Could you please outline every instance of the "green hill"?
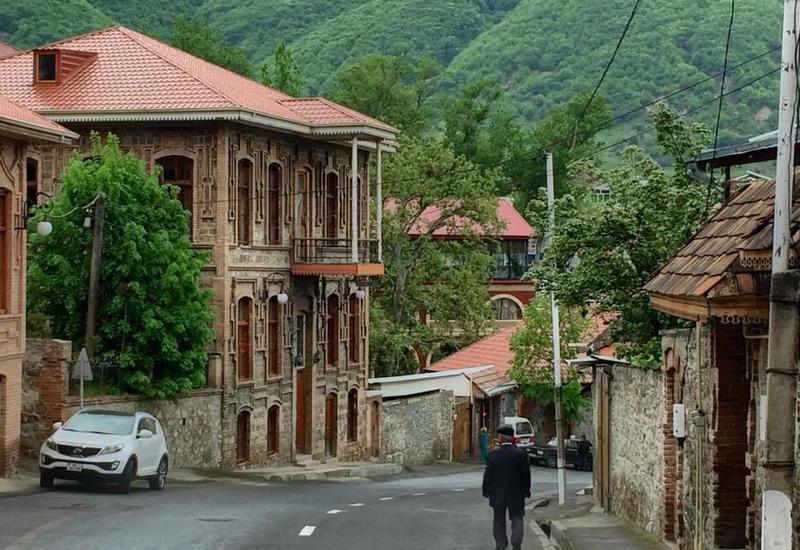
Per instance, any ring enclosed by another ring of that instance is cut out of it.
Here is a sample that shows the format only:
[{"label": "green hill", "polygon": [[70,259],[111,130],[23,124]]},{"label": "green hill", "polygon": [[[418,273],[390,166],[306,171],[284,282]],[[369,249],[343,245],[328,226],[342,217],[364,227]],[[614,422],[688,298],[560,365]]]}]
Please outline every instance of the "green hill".
[{"label": "green hill", "polygon": [[[435,57],[448,69],[441,83],[441,97],[461,84],[484,76],[499,80],[505,89],[504,106],[527,121],[539,120],[553,107],[594,85],[613,49],[632,5],[631,0],[435,0],[174,0],[168,4],[155,0],[6,0],[0,7],[0,38],[24,48],[118,22],[159,36],[168,36],[176,16],[205,17],[231,44],[244,47],[254,64],[260,65],[281,41],[288,42],[304,75],[309,93],[325,93],[336,70],[357,58],[373,51],[416,58],[426,54]],[[729,0],[675,0],[644,2],[602,90],[617,114],[721,70],[730,4]],[[774,128],[778,78],[777,74],[725,99],[722,139],[731,140]],[[738,2],[730,55],[732,65],[779,45],[782,2]],[[728,80],[727,90],[741,85],[778,66],[780,55],[776,52],[736,71]],[[717,78],[671,101],[682,109],[694,107],[712,99],[720,86]],[[715,110],[711,106],[697,113],[702,120],[712,122]],[[633,129],[643,121],[622,122],[622,129]]]}]

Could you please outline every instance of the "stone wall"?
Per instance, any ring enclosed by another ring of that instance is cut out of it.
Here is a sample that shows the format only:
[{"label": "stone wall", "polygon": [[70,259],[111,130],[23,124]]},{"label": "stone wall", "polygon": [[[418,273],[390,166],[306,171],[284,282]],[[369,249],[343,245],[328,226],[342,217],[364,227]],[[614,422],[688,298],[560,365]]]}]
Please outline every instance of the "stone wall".
[{"label": "stone wall", "polygon": [[68,391],[69,362],[71,358],[71,343],[66,341],[27,339],[23,364],[22,388],[21,435],[21,449],[23,454],[33,457],[37,456],[42,443],[52,432],[52,423],[63,420],[63,403]]},{"label": "stone wall", "polygon": [[[200,468],[218,468],[222,463],[221,447],[222,443],[221,428],[221,390],[207,389],[197,391],[178,397],[174,401],[162,400],[149,400],[130,397],[98,397],[85,400],[85,407],[130,412],[143,411],[154,415],[163,427],[170,457],[171,467]],[[65,403],[64,419],[79,410],[79,402],[75,397],[68,397]]]},{"label": "stone wall", "polygon": [[440,392],[385,401],[382,406],[382,424],[381,429],[382,453],[386,461],[408,465],[419,464],[439,460],[449,460],[452,445],[453,411],[452,401],[453,397],[452,392]]},{"label": "stone wall", "polygon": [[661,534],[663,517],[661,511],[661,504],[663,500],[663,484],[658,482],[662,477],[663,458],[662,445],[663,375],[659,370],[619,366],[613,369],[610,391],[611,397],[610,422],[610,481],[611,511],[621,517],[638,525],[652,533]]}]

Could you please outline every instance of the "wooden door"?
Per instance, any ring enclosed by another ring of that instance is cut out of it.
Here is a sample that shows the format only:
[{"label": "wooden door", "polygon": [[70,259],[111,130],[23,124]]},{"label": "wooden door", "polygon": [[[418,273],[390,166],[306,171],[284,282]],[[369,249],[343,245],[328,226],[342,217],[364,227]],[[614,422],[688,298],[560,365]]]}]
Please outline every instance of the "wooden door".
[{"label": "wooden door", "polygon": [[304,313],[296,317],[296,340],[297,344],[296,355],[303,362],[296,370],[296,429],[295,433],[296,441],[296,450],[298,454],[310,454],[309,442],[310,398],[309,392],[311,386],[310,375],[311,369],[306,355],[311,348],[310,338],[311,331],[307,330],[306,323],[307,317]]},{"label": "wooden door", "polygon": [[610,466],[609,461],[610,441],[610,402],[609,379],[607,374],[598,369],[596,378],[597,388],[597,409],[596,445],[593,468],[595,479],[595,485],[598,496],[598,501],[605,510],[609,510],[610,492]]},{"label": "wooden door", "polygon": [[248,411],[242,411],[237,418],[236,454],[236,458],[238,463],[248,462],[250,457],[250,416]]},{"label": "wooden door", "polygon": [[471,407],[469,403],[461,403],[455,405],[455,415],[453,429],[453,460],[469,460],[471,457]]},{"label": "wooden door", "polygon": [[372,456],[375,457],[380,457],[380,403],[375,401],[371,405],[371,434]]},{"label": "wooden door", "polygon": [[325,447],[326,455],[333,457],[337,455],[337,438],[338,428],[337,424],[338,418],[337,412],[338,406],[338,400],[336,395],[332,393],[327,395],[325,406]]}]

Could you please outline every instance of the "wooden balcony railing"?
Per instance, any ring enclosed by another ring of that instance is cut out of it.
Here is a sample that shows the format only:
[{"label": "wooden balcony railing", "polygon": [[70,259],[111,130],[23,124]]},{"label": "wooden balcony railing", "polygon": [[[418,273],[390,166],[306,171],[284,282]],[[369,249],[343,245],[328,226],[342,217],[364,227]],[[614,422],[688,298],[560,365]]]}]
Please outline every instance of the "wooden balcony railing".
[{"label": "wooden balcony railing", "polygon": [[[383,272],[382,265],[378,262],[377,241],[373,240],[359,240],[358,245],[358,256],[355,262],[352,257],[351,241],[346,239],[293,238],[291,254],[291,264],[301,266],[317,266],[319,272],[334,272],[324,268],[327,266],[373,266],[366,274],[375,274],[380,276]],[[308,269],[299,267],[298,271],[308,271]],[[346,270],[341,273],[348,273],[352,270]]]}]

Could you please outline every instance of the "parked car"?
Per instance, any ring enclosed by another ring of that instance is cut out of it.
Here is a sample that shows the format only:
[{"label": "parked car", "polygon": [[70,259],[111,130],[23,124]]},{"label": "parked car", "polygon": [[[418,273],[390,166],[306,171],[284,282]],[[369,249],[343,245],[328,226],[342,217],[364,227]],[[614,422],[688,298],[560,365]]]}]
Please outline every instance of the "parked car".
[{"label": "parked car", "polygon": [[533,428],[530,422],[527,418],[514,416],[507,416],[502,419],[504,425],[508,425],[514,428],[514,436],[516,445],[525,450],[534,445],[535,443],[535,436]]},{"label": "parked car", "polygon": [[100,410],[81,410],[64,423],[54,423],[55,432],[41,447],[39,460],[40,484],[43,488],[52,488],[55,478],[86,482],[90,481],[116,484],[120,492],[129,493],[133,480],[140,479],[148,480],[151,490],[161,490],[165,488],[169,462],[165,437],[160,423],[152,415],[142,412],[130,413]]},{"label": "parked car", "polygon": [[[546,445],[535,445],[526,449],[529,454],[529,461],[535,464],[545,465],[551,468],[557,468],[557,448],[556,439],[552,438]],[[580,460],[578,452],[578,440],[573,438],[565,440],[565,462],[566,466],[571,466],[576,469],[580,469]],[[593,463],[593,454],[590,446],[588,456],[588,463],[587,470],[591,472]]]}]

